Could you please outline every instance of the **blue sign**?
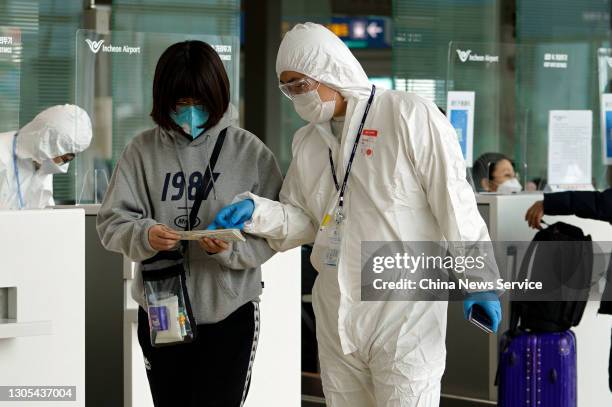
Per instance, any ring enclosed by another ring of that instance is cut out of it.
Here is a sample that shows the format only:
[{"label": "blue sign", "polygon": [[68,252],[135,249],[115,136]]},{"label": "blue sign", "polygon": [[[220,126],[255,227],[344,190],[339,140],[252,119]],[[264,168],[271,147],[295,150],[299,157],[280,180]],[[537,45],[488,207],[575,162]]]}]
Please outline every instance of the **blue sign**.
[{"label": "blue sign", "polygon": [[612,111],[606,111],[605,115],[606,119],[605,124],[606,133],[605,134],[605,143],[606,143],[605,147],[606,159],[612,159]]},{"label": "blue sign", "polygon": [[455,128],[464,158],[464,160],[467,156],[467,144],[468,110],[451,110],[450,115],[450,121],[453,127]]}]

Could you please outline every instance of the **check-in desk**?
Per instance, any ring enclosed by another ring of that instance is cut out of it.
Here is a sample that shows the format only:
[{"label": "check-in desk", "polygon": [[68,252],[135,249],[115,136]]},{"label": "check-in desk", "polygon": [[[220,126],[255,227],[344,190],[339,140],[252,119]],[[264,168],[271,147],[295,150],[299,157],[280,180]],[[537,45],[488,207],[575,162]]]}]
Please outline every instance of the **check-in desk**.
[{"label": "check-in desk", "polygon": [[[81,209],[45,210],[0,211],[0,316],[0,385],[5,386],[16,386],[23,391],[38,385],[44,388],[42,392],[32,392],[29,401],[8,401],[0,401],[0,405],[40,405],[85,406],[85,212]],[[44,397],[46,390],[55,386],[71,386],[74,397],[68,395],[67,389],[50,393],[62,401],[52,401]],[[22,399],[23,393],[13,392],[13,400]]]},{"label": "check-in desk", "polygon": [[[486,335],[465,321],[462,311],[462,302],[449,302],[447,341],[447,365],[442,384],[442,407],[484,406],[497,404],[497,388],[494,384],[498,354],[498,342],[501,335],[508,327],[509,305],[505,300],[502,305],[504,318],[498,335]],[[612,405],[612,394],[608,388],[608,356],[610,349],[610,338],[612,323],[612,316],[597,315],[598,302],[589,302],[579,327],[573,328],[577,338],[578,382],[578,407],[584,407]],[[512,195],[477,194],[478,208],[488,226],[492,241],[530,241],[536,232],[528,226],[524,219],[527,209],[535,202],[544,198],[541,193],[525,193]],[[605,222],[584,219],[573,216],[544,216],[548,224],[562,221],[579,227],[595,241],[606,242],[612,241],[612,225]]]}]

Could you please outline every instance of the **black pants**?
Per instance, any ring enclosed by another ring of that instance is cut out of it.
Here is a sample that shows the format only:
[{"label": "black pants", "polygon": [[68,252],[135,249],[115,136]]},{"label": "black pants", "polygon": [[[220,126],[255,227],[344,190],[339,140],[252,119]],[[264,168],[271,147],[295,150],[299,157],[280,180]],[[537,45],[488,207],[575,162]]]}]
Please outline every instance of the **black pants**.
[{"label": "black pants", "polygon": [[247,395],[259,332],[259,307],[257,303],[249,302],[238,309],[224,320],[217,323],[198,325],[196,340],[191,343],[155,348],[151,346],[147,313],[140,307],[138,317],[138,339],[143,352],[148,379],[155,407],[189,407],[193,406],[204,407],[241,407]]}]

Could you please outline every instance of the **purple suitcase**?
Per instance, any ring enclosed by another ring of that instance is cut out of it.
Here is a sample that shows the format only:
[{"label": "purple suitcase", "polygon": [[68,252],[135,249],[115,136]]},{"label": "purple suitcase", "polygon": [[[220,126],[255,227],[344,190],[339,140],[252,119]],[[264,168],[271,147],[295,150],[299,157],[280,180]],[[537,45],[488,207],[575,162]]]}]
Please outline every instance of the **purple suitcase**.
[{"label": "purple suitcase", "polygon": [[522,333],[510,340],[507,334],[503,337],[500,348],[498,402],[500,407],[577,407],[577,376],[576,343],[575,336],[571,329],[563,332],[545,333]]}]

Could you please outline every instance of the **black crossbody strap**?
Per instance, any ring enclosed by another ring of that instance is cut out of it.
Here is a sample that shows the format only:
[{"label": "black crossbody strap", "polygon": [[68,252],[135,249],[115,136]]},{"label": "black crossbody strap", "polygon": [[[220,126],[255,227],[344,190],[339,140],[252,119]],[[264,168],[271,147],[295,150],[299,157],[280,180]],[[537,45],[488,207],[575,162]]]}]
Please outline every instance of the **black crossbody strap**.
[{"label": "black crossbody strap", "polygon": [[186,230],[192,230],[195,224],[196,219],[203,200],[212,187],[213,177],[213,171],[215,167],[226,137],[227,129],[225,127],[219,134],[212,152],[208,166],[206,168],[204,177],[202,181],[201,188],[198,189],[189,217],[189,221]]}]

